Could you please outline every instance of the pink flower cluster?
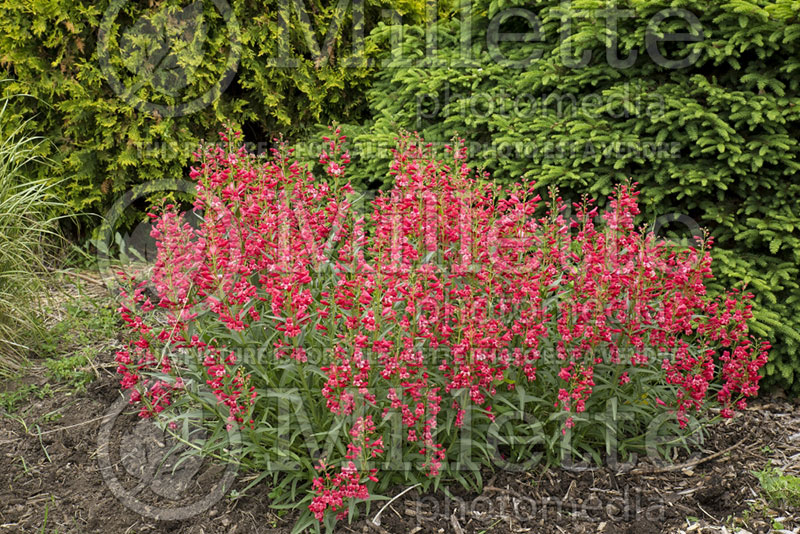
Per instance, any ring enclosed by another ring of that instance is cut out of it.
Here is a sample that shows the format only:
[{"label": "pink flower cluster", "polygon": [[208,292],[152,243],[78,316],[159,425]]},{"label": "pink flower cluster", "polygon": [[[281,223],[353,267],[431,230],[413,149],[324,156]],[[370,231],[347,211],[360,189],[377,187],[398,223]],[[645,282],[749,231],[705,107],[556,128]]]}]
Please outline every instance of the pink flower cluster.
[{"label": "pink flower cluster", "polygon": [[[574,425],[572,415],[584,412],[598,380],[614,376],[613,385],[622,391],[644,366],[662,370],[665,383],[676,387],[675,402],[667,406],[685,426],[689,412],[702,410],[713,381],[722,384],[716,396],[725,417],[758,391],[759,369],[766,363],[768,346],[750,338],[746,323],[752,315],[749,297],[732,292],[720,299],[707,296],[705,282],[711,275],[710,243],[679,249],[635,226],[638,194],[631,185],[620,185],[603,214],[588,201],[568,206],[554,191],[545,205],[531,182],[504,189],[469,170],[463,145],[449,146],[446,162],[418,138],[401,137],[390,171],[396,186],[373,200],[369,219],[357,209],[358,196],[345,180],[349,158],[337,129],[319,160],[327,178],[320,181],[291,158],[291,151],[281,146],[269,161],[260,161],[240,148],[205,147],[191,176],[198,181],[195,208],[204,214],[199,229],[191,228],[171,206],[159,216],[153,233],[160,253],[152,276],[159,302],[150,302],[138,286],[121,312],[138,338],[118,356],[123,388],[140,387],[148,403],[142,414],[163,409],[179,385],[144,377],[150,371],[179,375],[169,357],[154,352],[155,344],[200,355],[207,382],[237,425],[250,421],[255,398],[250,370],[213,339],[194,336],[195,323],[215,323],[246,338],[251,329],[271,330],[274,356],[306,366],[309,349],[323,351],[321,397],[333,416],[355,418],[347,456],[338,470],[321,462],[310,509],[319,520],[328,509],[340,515],[346,500],[367,498],[367,483],[379,475],[367,462],[382,452],[381,422],[396,416],[402,423],[409,447],[415,447],[429,476],[440,474],[446,454],[437,436],[443,413],[452,413],[458,427],[471,406],[493,419],[492,398],[503,388],[525,387],[544,372],[557,376],[562,386],[547,400],[565,413],[565,428]],[[155,330],[141,316],[156,309],[166,315],[165,325]],[[237,134],[223,134],[223,141],[235,144]]]},{"label": "pink flower cluster", "polygon": [[[316,494],[308,508],[318,520],[322,521],[328,509],[337,514],[339,519],[346,517],[346,511],[338,511],[345,506],[346,499],[366,499],[369,495],[366,485],[361,482],[367,461],[383,453],[383,440],[382,436],[375,437],[376,429],[371,416],[357,418],[349,433],[353,440],[348,446],[348,452],[345,457],[347,463],[340,468],[339,472],[331,475],[329,466],[322,461],[318,465],[317,470],[322,476],[316,477],[313,482],[313,488]],[[377,468],[367,468],[366,480],[377,482]]]}]

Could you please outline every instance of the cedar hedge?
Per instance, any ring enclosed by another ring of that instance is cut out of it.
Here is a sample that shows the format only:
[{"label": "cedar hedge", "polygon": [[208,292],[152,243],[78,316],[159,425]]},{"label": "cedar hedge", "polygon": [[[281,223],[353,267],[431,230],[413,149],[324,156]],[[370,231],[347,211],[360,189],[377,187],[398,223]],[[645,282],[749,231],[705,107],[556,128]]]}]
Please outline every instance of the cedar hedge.
[{"label": "cedar hedge", "polygon": [[[348,3],[343,10],[323,0],[197,0],[191,3],[175,0],[75,2],[71,0],[1,0],[0,5],[0,77],[11,80],[1,86],[4,96],[21,93],[33,96],[15,108],[16,120],[32,119],[29,128],[53,141],[41,154],[54,160],[55,166],[39,172],[62,183],[60,192],[74,213],[104,214],[115,198],[135,184],[151,180],[182,178],[201,138],[215,139],[221,123],[237,124],[265,148],[279,133],[292,137],[312,125],[340,119],[358,120],[365,110],[363,95],[376,64],[372,59],[376,50],[359,38],[359,32],[368,33],[388,8],[403,14],[408,21],[422,15],[424,0],[365,0],[361,15]],[[98,217],[83,217],[77,237],[82,240],[100,222]],[[4,121],[4,128],[12,127],[15,121]]]},{"label": "cedar hedge", "polygon": [[[753,331],[774,341],[766,383],[800,391],[800,284],[799,129],[800,1],[796,0],[631,0],[614,2],[603,0],[474,0],[439,4],[438,21],[424,22],[424,0],[366,0],[363,19],[323,1],[199,0],[187,6],[177,0],[74,2],[63,0],[0,0],[0,75],[11,80],[1,86],[5,95],[24,93],[34,96],[15,109],[18,119],[32,119],[33,127],[54,142],[41,148],[55,165],[39,171],[60,182],[61,193],[75,213],[103,213],[120,193],[143,181],[184,177],[193,149],[225,122],[241,125],[249,139],[264,142],[281,133],[292,139],[307,135],[315,124],[343,120],[355,146],[356,185],[379,188],[397,127],[420,131],[427,140],[445,142],[456,132],[471,144],[472,158],[503,182],[533,176],[543,188],[557,183],[566,197],[607,194],[615,182],[631,177],[642,184],[642,201],[652,223],[659,215],[678,213],[708,229],[714,238],[720,284],[745,285],[757,295]],[[385,22],[385,7],[404,14],[405,26]],[[695,35],[688,42],[657,42],[668,32]],[[83,238],[100,221],[83,218],[76,237]],[[352,28],[369,35],[362,48]],[[291,8],[305,5],[306,21]],[[338,20],[335,41],[325,41]],[[296,60],[292,69],[275,62]]]}]

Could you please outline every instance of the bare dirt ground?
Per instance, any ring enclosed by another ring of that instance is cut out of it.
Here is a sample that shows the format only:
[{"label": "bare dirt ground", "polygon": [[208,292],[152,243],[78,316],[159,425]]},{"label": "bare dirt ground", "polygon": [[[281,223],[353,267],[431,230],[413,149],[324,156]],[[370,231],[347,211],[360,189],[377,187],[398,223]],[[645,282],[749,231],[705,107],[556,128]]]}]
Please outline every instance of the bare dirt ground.
[{"label": "bare dirt ground", "polygon": [[[50,388],[51,378],[36,361],[24,377],[0,384],[0,399],[17,391],[29,392],[14,405],[0,402],[0,533],[59,533],[290,534],[298,513],[270,509],[269,488],[264,482],[238,496],[255,475],[226,471],[225,467],[197,460],[177,464],[167,442],[125,409],[114,370],[113,347],[107,347],[88,364],[95,378],[83,388]],[[768,463],[788,475],[800,475],[800,412],[796,403],[774,397],[753,402],[748,410],[714,428],[705,442],[691,455],[685,453],[670,467],[656,467],[644,459],[633,468],[613,471],[606,467],[582,471],[536,469],[530,473],[483,472],[483,493],[468,493],[456,485],[425,495],[412,490],[395,499],[376,516],[383,502],[351,524],[340,523],[336,532],[419,534],[547,533],[668,533],[800,532],[800,513],[788,503],[767,499],[753,472],[763,470]],[[395,488],[388,497],[396,496],[407,488]]]},{"label": "bare dirt ground", "polygon": [[[797,532],[800,525],[791,510],[766,502],[752,472],[763,468],[768,461],[788,474],[800,474],[800,416],[794,404],[781,400],[761,401],[734,419],[713,429],[709,440],[694,455],[678,458],[678,466],[657,470],[643,462],[630,472],[612,472],[608,467],[578,473],[562,469],[527,473],[484,472],[485,487],[482,494],[469,494],[453,486],[451,493],[417,494],[414,489],[391,503],[376,522],[371,518],[336,529],[343,532],[440,533],[568,533],[599,532],[620,533],[778,531]],[[219,466],[183,465],[183,478],[142,485],[143,474],[135,470],[137,452],[130,442],[130,428],[136,428],[136,416],[121,414],[113,426],[129,429],[128,437],[117,429],[110,433],[111,448],[123,452],[109,455],[114,481],[134,498],[127,508],[105,478],[99,436],[109,421],[103,417],[121,398],[113,371],[102,367],[101,376],[80,393],[59,393],[40,399],[33,397],[13,414],[0,412],[0,532],[119,533],[149,532],[209,534],[289,533],[295,514],[278,515],[269,508],[268,488],[260,484],[238,500],[222,494],[216,503],[193,516],[191,506],[202,501],[224,474]],[[156,510],[178,510],[177,519],[158,521],[140,515],[141,505]],[[241,473],[232,487],[242,489],[249,477]]]}]

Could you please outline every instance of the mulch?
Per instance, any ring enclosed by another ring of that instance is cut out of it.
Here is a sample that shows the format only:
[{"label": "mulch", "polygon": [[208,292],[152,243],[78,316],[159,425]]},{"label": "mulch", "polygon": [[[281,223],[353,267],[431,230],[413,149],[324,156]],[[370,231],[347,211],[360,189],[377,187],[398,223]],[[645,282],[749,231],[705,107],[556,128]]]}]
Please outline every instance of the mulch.
[{"label": "mulch", "polygon": [[790,403],[759,401],[739,416],[715,427],[703,445],[690,456],[684,455],[668,466],[656,465],[645,459],[631,469],[594,468],[581,471],[554,469],[520,474],[498,473],[491,477],[481,494],[454,498],[443,495],[425,496],[409,493],[398,503],[390,506],[391,513],[383,512],[380,531],[416,533],[441,532],[467,533],[489,532],[518,533],[525,532],[571,534],[602,532],[617,533],[742,532],[772,532],[777,525],[787,532],[800,532],[797,509],[772,509],[760,495],[758,482],[752,472],[763,468],[767,462],[788,474],[797,472],[800,467],[800,414],[794,414],[796,406]]},{"label": "mulch", "polygon": [[[634,465],[586,469],[535,469],[530,472],[483,472],[484,488],[480,494],[467,492],[458,486],[442,486],[436,493],[420,494],[416,489],[396,488],[368,514],[350,524],[340,523],[336,532],[376,534],[590,533],[800,533],[800,511],[784,504],[767,502],[753,473],[769,463],[787,474],[800,475],[800,414],[796,404],[782,397],[756,400],[747,410],[713,428],[707,438],[690,454],[683,452],[667,468],[644,458]],[[166,483],[149,473],[149,479],[135,467],[165,456],[167,444],[139,429],[135,416],[122,414],[112,421],[104,417],[121,399],[113,363],[112,349],[91,365],[99,377],[80,393],[63,389],[41,399],[34,397],[11,413],[0,410],[0,534],[52,532],[61,533],[290,534],[298,511],[277,511],[270,508],[269,487],[263,482],[235,499],[226,491],[208,506],[197,507],[221,479],[220,468],[210,462],[181,464]],[[42,387],[48,382],[44,371],[34,368],[22,382]],[[239,473],[232,485],[240,493],[255,476]],[[20,382],[0,384],[0,391],[16,388]],[[106,435],[108,451],[100,445]],[[150,444],[136,449],[134,442]],[[119,492],[133,497],[120,499]]]},{"label": "mulch", "polygon": [[[781,399],[756,401],[748,410],[714,428],[704,443],[691,455],[679,456],[671,467],[655,466],[645,458],[632,469],[539,469],[527,473],[485,472],[483,493],[474,495],[454,486],[425,496],[412,489],[382,508],[375,506],[368,517],[336,529],[343,532],[426,534],[431,533],[592,533],[767,532],[771,531],[800,532],[799,511],[768,503],[761,495],[758,482],[751,472],[762,469],[768,462],[788,474],[800,474],[800,415],[795,404]],[[49,398],[32,400],[29,405],[0,419],[0,532],[110,533],[159,532],[182,534],[218,534],[289,533],[296,513],[281,516],[269,508],[268,487],[260,484],[236,500],[225,497],[206,510],[186,519],[158,521],[129,510],[111,491],[100,470],[98,438],[104,422],[103,415],[120,397],[113,372],[104,369],[103,375],[80,394],[59,393]],[[137,494],[138,501],[168,509],[196,502],[209,487],[201,481],[205,473],[197,466],[190,467],[198,482],[189,477],[180,500],[154,485]],[[117,478],[126,489],[135,488],[138,474],[122,461],[114,460]],[[249,477],[241,474],[233,488],[244,489]],[[124,448],[126,438],[122,435],[114,443]],[[54,413],[63,414],[59,419],[48,422]]]}]

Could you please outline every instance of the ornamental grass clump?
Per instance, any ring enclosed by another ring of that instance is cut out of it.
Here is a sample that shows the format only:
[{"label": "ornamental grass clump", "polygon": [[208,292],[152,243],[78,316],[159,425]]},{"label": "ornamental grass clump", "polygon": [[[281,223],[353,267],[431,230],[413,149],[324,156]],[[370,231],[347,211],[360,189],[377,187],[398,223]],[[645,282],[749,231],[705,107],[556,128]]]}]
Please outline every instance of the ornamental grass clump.
[{"label": "ornamental grass clump", "polygon": [[120,311],[133,334],[129,347],[116,355],[123,384],[146,418],[157,414],[173,424],[196,405],[213,415],[219,427],[241,435],[238,460],[272,478],[274,504],[308,509],[298,528],[317,520],[329,526],[396,483],[430,485],[454,479],[471,488],[480,487],[480,467],[529,470],[539,462],[564,465],[576,458],[602,461],[601,453],[664,452],[719,416],[729,417],[756,393],[769,346],[749,336],[750,296],[736,292],[710,297],[704,284],[712,278],[710,240],[680,247],[636,226],[638,192],[633,184],[620,184],[603,213],[588,200],[569,205],[553,189],[545,202],[528,181],[504,188],[469,170],[465,148],[457,141],[441,156],[414,135],[400,137],[390,170],[395,186],[370,200],[347,184],[349,156],[337,129],[319,159],[324,179],[292,160],[292,150],[280,145],[267,160],[245,152],[238,132],[221,133],[222,144],[203,147],[190,176],[197,181],[196,212],[202,215],[199,227],[191,227],[173,205],[154,216],[158,256],[151,278],[132,282]]},{"label": "ornamental grass clump", "polygon": [[28,95],[16,95],[0,99],[0,377],[13,376],[29,363],[28,359],[43,331],[40,314],[43,294],[46,287],[47,273],[61,242],[58,230],[59,219],[52,214],[64,208],[54,194],[52,180],[26,180],[25,173],[34,167],[47,167],[48,162],[39,156],[45,140],[28,133],[29,121],[20,121],[15,113],[20,101]]}]

